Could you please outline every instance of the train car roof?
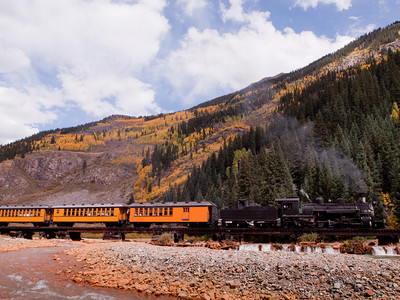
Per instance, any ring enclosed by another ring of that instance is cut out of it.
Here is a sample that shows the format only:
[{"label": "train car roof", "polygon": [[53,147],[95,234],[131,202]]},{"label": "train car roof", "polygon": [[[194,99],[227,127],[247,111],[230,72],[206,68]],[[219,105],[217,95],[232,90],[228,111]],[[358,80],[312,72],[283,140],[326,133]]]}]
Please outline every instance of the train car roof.
[{"label": "train car roof", "polygon": [[0,209],[43,209],[50,208],[50,206],[48,205],[2,205],[1,204]]},{"label": "train car roof", "polygon": [[147,207],[196,207],[217,206],[213,203],[211,202],[197,202],[191,201],[193,202],[154,202],[134,203],[128,206],[134,208]]},{"label": "train car roof", "polygon": [[106,204],[66,204],[53,206],[51,207],[55,209],[68,208],[98,208],[109,207],[114,208],[127,207],[127,205],[123,203],[110,203]]},{"label": "train car roof", "polygon": [[292,202],[297,202],[301,199],[297,198],[279,198],[274,200],[276,201],[274,202],[289,202],[294,203]]}]

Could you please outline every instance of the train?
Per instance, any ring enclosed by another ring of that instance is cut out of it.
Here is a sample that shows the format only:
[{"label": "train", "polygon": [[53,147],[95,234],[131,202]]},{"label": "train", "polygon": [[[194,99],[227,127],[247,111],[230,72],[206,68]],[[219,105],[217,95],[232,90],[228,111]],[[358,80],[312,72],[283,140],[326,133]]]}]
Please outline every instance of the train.
[{"label": "train", "polygon": [[262,206],[255,204],[249,204],[247,200],[238,200],[238,209],[230,209],[226,208],[219,211],[216,205],[210,202],[172,202],[121,204],[97,204],[45,206],[37,205],[22,205],[16,206],[10,205],[0,206],[0,226],[7,226],[11,223],[31,223],[35,226],[49,226],[54,224],[60,227],[71,227],[75,224],[82,224],[86,223],[103,224],[108,227],[124,226],[147,227],[154,225],[180,225],[196,227],[201,226],[246,227],[300,227],[323,228],[384,228],[384,222],[376,218],[372,204],[366,202],[364,196],[359,203],[346,203],[343,198],[333,202],[326,202],[321,198],[317,198],[314,203],[302,203],[299,198],[289,198],[275,199],[275,206]]},{"label": "train", "polygon": [[376,218],[373,205],[365,202],[365,197],[361,197],[361,201],[357,203],[346,203],[344,199],[340,198],[333,202],[329,202],[325,203],[323,198],[317,197],[314,203],[306,203],[302,204],[299,198],[287,198],[275,199],[275,205],[263,207],[256,204],[249,205],[247,200],[239,200],[238,209],[222,209],[220,215],[220,225],[227,227],[245,227],[249,226],[260,227],[287,227],[320,228],[382,228],[386,226],[383,220]]}]

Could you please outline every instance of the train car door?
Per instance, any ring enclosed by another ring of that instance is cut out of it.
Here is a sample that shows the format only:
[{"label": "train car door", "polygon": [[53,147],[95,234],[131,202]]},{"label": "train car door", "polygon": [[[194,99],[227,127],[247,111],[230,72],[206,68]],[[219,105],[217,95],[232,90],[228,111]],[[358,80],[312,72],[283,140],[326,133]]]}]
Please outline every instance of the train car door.
[{"label": "train car door", "polygon": [[190,208],[188,207],[183,207],[182,220],[183,221],[189,221],[190,219]]}]

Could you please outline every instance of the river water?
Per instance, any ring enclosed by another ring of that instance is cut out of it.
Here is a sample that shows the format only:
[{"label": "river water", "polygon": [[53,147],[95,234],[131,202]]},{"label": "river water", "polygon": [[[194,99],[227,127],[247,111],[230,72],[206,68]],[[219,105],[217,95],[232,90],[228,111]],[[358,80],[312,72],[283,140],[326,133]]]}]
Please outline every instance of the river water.
[{"label": "river water", "polygon": [[99,300],[128,299],[132,300],[139,299],[156,299],[154,298],[140,296],[132,292],[119,290],[92,287],[76,284],[71,281],[66,279],[61,271],[71,266],[78,268],[79,264],[73,257],[60,253],[68,247],[33,248],[17,251],[0,253],[0,299],[25,299],[23,300],[39,299],[43,300],[48,299],[56,300],[73,299],[88,299]]}]

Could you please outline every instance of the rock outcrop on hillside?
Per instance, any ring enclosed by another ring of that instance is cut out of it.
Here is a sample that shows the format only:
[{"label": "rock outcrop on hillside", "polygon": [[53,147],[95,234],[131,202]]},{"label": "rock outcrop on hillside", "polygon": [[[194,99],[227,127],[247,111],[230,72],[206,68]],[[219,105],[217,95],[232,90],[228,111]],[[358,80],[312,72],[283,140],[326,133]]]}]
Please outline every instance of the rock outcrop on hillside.
[{"label": "rock outcrop on hillside", "polygon": [[6,161],[0,164],[0,204],[45,204],[49,205],[73,203],[97,203],[124,202],[129,198],[125,193],[131,191],[127,187],[133,183],[133,179],[136,174],[134,166],[113,164],[112,161],[118,153],[104,153],[60,151],[45,151],[33,153],[22,158],[11,161]]}]

